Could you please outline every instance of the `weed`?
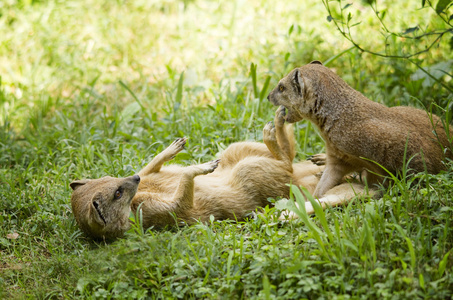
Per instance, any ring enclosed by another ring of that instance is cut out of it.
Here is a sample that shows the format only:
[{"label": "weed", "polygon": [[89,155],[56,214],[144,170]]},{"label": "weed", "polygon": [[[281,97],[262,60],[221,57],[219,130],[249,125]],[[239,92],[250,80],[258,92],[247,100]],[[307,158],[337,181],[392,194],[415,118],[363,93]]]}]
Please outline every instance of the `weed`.
[{"label": "weed", "polygon": [[[442,299],[453,297],[452,253],[453,182],[451,161],[447,171],[437,175],[421,174],[396,180],[378,201],[357,198],[345,207],[317,210],[313,218],[299,211],[300,220],[275,221],[280,209],[266,207],[259,213],[252,213],[246,222],[226,221],[158,231],[141,227],[139,211],[133,218],[132,227],[125,237],[114,242],[89,240],[77,228],[70,206],[70,182],[74,179],[132,175],[148,163],[153,156],[178,137],[189,137],[186,149],[177,155],[175,163],[187,165],[211,160],[231,143],[246,140],[262,141],[262,126],[273,118],[275,109],[266,99],[267,92],[290,69],[316,59],[325,61],[353,86],[377,101],[393,106],[398,104],[415,105],[437,103],[432,112],[444,110],[447,122],[451,122],[451,98],[436,85],[431,88],[411,78],[417,67],[397,61],[382,61],[346,46],[327,21],[322,3],[253,1],[94,1],[30,1],[9,0],[0,2],[0,214],[0,297],[5,298],[295,298],[419,298]],[[308,122],[296,123],[297,161],[324,150],[324,142]],[[450,55],[439,50],[425,56],[427,65],[448,60]],[[302,194],[294,192],[294,201],[302,201]]]}]

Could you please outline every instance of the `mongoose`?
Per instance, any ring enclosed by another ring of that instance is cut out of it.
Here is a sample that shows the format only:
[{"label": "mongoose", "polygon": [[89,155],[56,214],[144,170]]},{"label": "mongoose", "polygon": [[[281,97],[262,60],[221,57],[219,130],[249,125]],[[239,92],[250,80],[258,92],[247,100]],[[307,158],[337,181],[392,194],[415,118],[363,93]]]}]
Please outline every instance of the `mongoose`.
[{"label": "mongoose", "polygon": [[[135,213],[140,208],[142,212],[144,228],[154,227],[159,228],[169,225],[190,224],[197,221],[208,222],[211,215],[218,220],[228,219],[243,220],[250,212],[270,204],[267,198],[289,197],[289,183],[305,187],[309,192],[313,192],[319,180],[318,173],[323,170],[325,155],[318,155],[313,158],[314,163],[308,161],[292,164],[295,154],[295,142],[291,127],[284,126],[284,110],[279,109],[276,114],[274,127],[270,122],[263,129],[263,143],[253,142],[239,142],[231,145],[221,154],[220,159],[203,164],[184,167],[176,165],[163,166],[164,162],[171,160],[175,155],[183,149],[186,142],[186,138],[179,138],[157,156],[143,169],[136,175],[125,178],[104,177],[99,179],[74,181],[70,185],[73,190],[71,200],[73,213],[81,229],[90,236],[96,238],[112,238],[120,236],[129,229],[129,216],[131,209]],[[364,185],[344,183],[332,191],[336,194],[319,201],[324,205],[334,206],[345,202],[366,191]],[[307,213],[314,213],[313,208],[308,201],[306,207]]]},{"label": "mongoose", "polygon": [[278,85],[269,93],[268,100],[275,105],[285,107],[287,111],[286,122],[292,123],[305,119],[316,125],[326,144],[326,166],[320,181],[315,190],[313,196],[320,197],[340,182],[345,175],[357,171],[368,170],[366,178],[369,184],[382,182],[382,175],[388,175],[377,163],[394,174],[401,170],[405,153],[408,164],[409,172],[422,172],[426,169],[429,173],[437,173],[446,168],[443,161],[445,157],[452,159],[451,143],[440,118],[419,109],[404,106],[388,107],[370,100],[354,89],[318,60],[309,64],[293,70],[285,77],[279,81]]}]

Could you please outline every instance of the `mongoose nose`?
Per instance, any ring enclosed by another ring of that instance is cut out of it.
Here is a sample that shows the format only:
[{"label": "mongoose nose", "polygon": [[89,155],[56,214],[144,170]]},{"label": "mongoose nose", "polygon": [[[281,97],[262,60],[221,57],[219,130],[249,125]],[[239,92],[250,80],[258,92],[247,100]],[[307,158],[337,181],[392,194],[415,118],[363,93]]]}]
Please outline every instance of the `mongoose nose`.
[{"label": "mongoose nose", "polygon": [[267,100],[270,101],[269,96],[271,95],[269,94],[268,93]]},{"label": "mongoose nose", "polygon": [[131,178],[138,183],[140,182],[140,176],[139,175],[135,175]]}]

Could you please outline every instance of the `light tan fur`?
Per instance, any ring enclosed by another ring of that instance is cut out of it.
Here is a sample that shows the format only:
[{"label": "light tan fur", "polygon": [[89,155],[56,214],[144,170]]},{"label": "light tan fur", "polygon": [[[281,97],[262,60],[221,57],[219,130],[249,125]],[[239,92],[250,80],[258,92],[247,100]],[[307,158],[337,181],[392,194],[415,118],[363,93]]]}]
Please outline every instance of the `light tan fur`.
[{"label": "light tan fur", "polygon": [[411,159],[408,165],[410,172],[422,172],[426,169],[429,173],[437,173],[445,169],[444,157],[452,158],[451,145],[440,118],[418,109],[410,107],[388,107],[370,100],[350,86],[333,72],[318,61],[295,69],[282,79],[274,90],[268,96],[269,101],[275,105],[287,108],[286,122],[291,123],[306,119],[317,126],[326,144],[326,166],[321,179],[314,193],[314,197],[320,197],[340,183],[346,174],[368,170],[366,178],[369,184],[382,182],[382,175],[388,175],[384,170],[373,162],[377,162],[389,171],[395,174],[402,169],[405,150],[407,159]]},{"label": "light tan fur", "polygon": [[[274,120],[275,127],[269,122],[263,129],[263,143],[251,142],[232,143],[221,155],[220,159],[203,164],[185,167],[174,165],[163,167],[164,163],[170,160],[183,149],[186,142],[185,138],[178,139],[157,156],[137,175],[125,178],[106,177],[93,180],[81,180],[72,182],[73,193],[71,199],[73,212],[81,229],[90,236],[97,238],[113,238],[122,235],[130,226],[128,220],[130,209],[135,213],[140,207],[143,218],[143,226],[161,228],[168,225],[190,224],[198,221],[207,222],[211,215],[217,220],[230,219],[243,220],[250,212],[270,204],[267,198],[289,197],[289,183],[305,187],[309,192],[313,192],[319,180],[319,174],[323,169],[325,155],[318,155],[313,158],[314,163],[308,161],[292,164],[295,154],[292,126],[284,126],[284,110],[279,109]],[[353,198],[357,194],[364,193],[365,189],[363,185],[354,186],[344,182],[337,190],[336,201],[324,201],[330,205],[335,205]],[[307,213],[313,213],[311,205],[307,202]]]}]

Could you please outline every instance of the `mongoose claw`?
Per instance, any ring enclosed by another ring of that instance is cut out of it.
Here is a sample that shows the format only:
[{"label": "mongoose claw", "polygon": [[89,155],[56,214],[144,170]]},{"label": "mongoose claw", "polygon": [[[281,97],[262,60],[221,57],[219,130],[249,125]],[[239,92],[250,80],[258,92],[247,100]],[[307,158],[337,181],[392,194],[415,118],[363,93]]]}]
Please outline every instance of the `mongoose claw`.
[{"label": "mongoose claw", "polygon": [[170,159],[173,159],[179,152],[183,150],[187,140],[187,138],[183,137],[185,138],[177,138],[170,146],[169,145],[165,151]]},{"label": "mongoose claw", "polygon": [[275,127],[272,121],[271,121],[267,123],[263,129],[263,139],[266,143],[266,141],[276,140],[276,136],[275,138],[276,132]]},{"label": "mongoose claw", "polygon": [[220,159],[216,159],[216,160],[211,161],[203,164],[201,165],[200,166],[204,172],[203,173],[205,174],[212,173],[218,166],[220,162]]},{"label": "mongoose claw", "polygon": [[170,147],[174,147],[178,152],[184,149],[185,143],[186,145],[187,138],[185,137],[183,138],[177,138],[170,146]]},{"label": "mongoose claw", "polygon": [[311,161],[315,164],[319,166],[324,165],[325,165],[326,161],[326,154],[322,153],[320,154],[316,154],[308,157],[307,159]]},{"label": "mongoose claw", "polygon": [[269,121],[269,123],[268,121],[263,129],[264,132],[272,130],[275,126],[274,126],[272,121]]}]

